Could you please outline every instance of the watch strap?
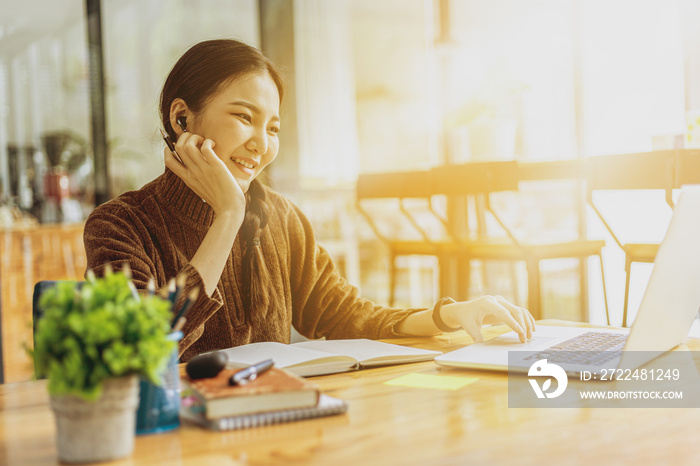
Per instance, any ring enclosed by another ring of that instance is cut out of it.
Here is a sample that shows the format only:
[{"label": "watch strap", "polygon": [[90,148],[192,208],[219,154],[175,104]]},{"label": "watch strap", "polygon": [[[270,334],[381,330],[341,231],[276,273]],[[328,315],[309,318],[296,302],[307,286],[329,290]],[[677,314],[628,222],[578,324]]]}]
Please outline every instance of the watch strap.
[{"label": "watch strap", "polygon": [[457,331],[461,329],[461,327],[449,327],[442,319],[440,313],[441,307],[445,304],[449,304],[456,303],[456,301],[449,297],[445,297],[438,300],[433,309],[432,315],[432,319],[437,328],[443,332],[453,332]]}]

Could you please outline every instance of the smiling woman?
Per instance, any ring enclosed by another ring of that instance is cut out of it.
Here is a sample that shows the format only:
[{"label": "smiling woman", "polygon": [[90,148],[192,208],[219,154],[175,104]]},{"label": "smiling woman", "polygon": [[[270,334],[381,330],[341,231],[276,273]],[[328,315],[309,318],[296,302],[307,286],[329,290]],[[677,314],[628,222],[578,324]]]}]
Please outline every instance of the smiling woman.
[{"label": "smiling woman", "polygon": [[478,341],[482,323],[503,321],[519,333],[524,342],[535,328],[530,313],[496,296],[465,303],[444,304],[441,299],[433,310],[384,308],[358,296],[357,289],[343,280],[325,250],[317,245],[309,221],[292,202],[261,184],[256,178],[278,156],[279,109],[283,94],[283,79],[273,64],[256,49],[235,40],[214,40],[196,44],[177,61],[164,85],[160,101],[161,121],[181,161],[168,148],[164,148],[165,173],[137,191],[128,192],[97,208],[84,226],[88,268],[101,275],[107,263],[117,270],[129,262],[136,287],[146,289],[151,279],[162,289],[177,275],[186,278],[181,300],[195,288],[203,289],[188,314],[179,350],[184,361],[203,352],[260,341],[289,342],[292,326],[308,338],[386,338],[404,335],[427,335],[464,328]]},{"label": "smiling woman", "polygon": [[[200,147],[205,140],[216,141],[217,147],[215,156],[219,158],[229,170],[243,192],[247,191],[251,183],[269,163],[273,161],[277,154],[279,146],[277,135],[279,128],[280,93],[269,72],[250,72],[222,86],[201,111],[195,112],[189,108],[186,101],[178,97],[170,105],[169,119],[177,135],[178,145],[182,147],[185,156],[199,157],[198,152],[187,152],[188,147]],[[172,121],[184,121],[183,126],[173,125]],[[181,177],[188,175],[183,172]]]}]

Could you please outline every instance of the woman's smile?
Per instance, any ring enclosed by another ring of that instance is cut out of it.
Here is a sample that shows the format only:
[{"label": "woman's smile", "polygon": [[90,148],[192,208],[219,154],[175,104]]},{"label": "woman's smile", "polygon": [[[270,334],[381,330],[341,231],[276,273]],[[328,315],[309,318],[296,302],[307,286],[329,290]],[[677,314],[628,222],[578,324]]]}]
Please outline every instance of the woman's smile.
[{"label": "woman's smile", "polygon": [[255,175],[255,169],[259,164],[259,163],[245,159],[236,157],[232,157],[229,159],[233,162],[237,169],[248,175],[253,176]]}]

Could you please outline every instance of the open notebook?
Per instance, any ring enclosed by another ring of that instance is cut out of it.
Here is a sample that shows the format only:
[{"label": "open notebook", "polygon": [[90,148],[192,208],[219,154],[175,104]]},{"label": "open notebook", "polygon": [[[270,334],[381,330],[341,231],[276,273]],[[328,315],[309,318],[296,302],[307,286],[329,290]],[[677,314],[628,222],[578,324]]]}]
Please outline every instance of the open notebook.
[{"label": "open notebook", "polygon": [[276,367],[285,369],[297,375],[304,376],[322,375],[379,366],[428,361],[442,354],[441,352],[419,349],[364,339],[351,339],[347,340],[321,340],[300,342],[289,345],[276,342],[260,342],[221,350],[228,355],[229,366],[234,367],[247,366],[269,358],[274,359]]}]

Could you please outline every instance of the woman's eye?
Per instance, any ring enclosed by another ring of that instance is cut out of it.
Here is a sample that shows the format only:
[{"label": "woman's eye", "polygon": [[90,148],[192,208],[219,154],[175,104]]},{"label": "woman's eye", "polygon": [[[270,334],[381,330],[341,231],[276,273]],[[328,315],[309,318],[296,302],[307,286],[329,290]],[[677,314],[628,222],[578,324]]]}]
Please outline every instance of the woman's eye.
[{"label": "woman's eye", "polygon": [[238,117],[244,120],[249,123],[253,122],[252,121],[252,117],[251,119],[250,115],[244,114],[234,114]]},{"label": "woman's eye", "polygon": [[277,127],[271,127],[267,130],[270,132],[276,134],[278,133],[280,129]]}]

